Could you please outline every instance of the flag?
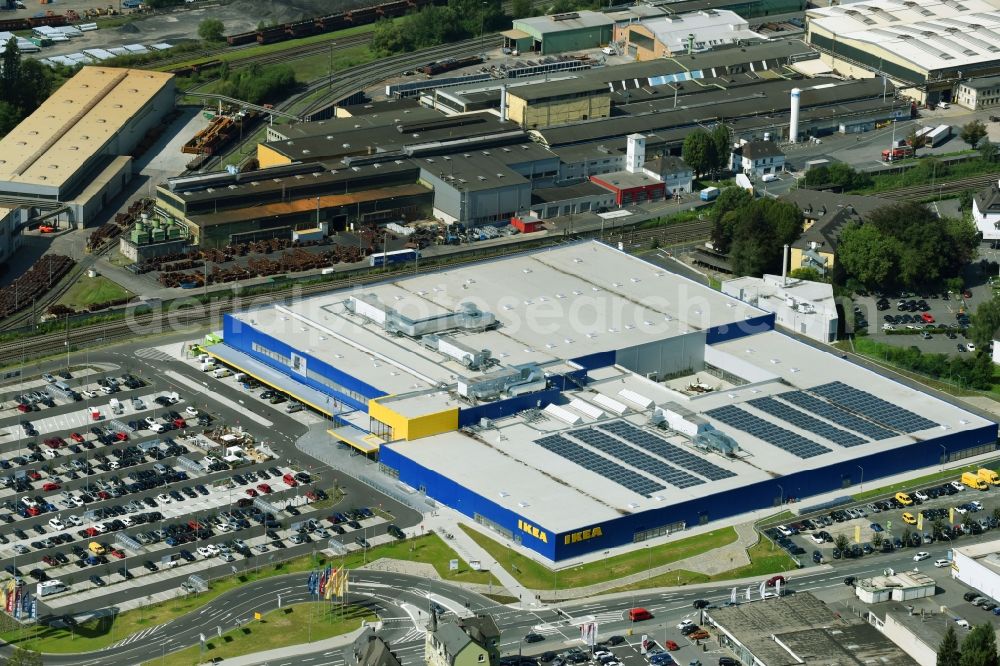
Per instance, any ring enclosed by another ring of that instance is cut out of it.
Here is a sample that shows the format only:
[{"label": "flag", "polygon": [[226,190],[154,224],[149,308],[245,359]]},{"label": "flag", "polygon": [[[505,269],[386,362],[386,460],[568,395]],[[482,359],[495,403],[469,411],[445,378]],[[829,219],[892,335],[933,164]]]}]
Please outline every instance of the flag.
[{"label": "flag", "polygon": [[759,596],[763,599],[766,588],[766,582],[761,581],[759,588]]},{"label": "flag", "polygon": [[31,602],[30,619],[37,619],[37,598],[32,596]]},{"label": "flag", "polygon": [[5,609],[8,614],[12,613],[15,599],[16,584],[14,580],[12,579],[8,580]]},{"label": "flag", "polygon": [[339,578],[338,576],[337,587],[335,593],[338,598],[345,598],[348,592],[348,573],[346,569],[342,569]]},{"label": "flag", "polygon": [[776,580],[775,587],[775,591],[780,598],[781,594],[781,577]]},{"label": "flag", "polygon": [[737,602],[737,589],[735,586],[731,591],[730,602],[734,604]]},{"label": "flag", "polygon": [[339,580],[340,572],[339,570],[332,570],[326,588],[324,596],[325,600],[331,600]]},{"label": "flag", "polygon": [[311,595],[316,593],[316,588],[318,581],[316,572],[311,572],[308,579],[307,586],[307,592]]},{"label": "flag", "polygon": [[324,571],[320,576],[318,587],[318,596],[325,596],[325,592],[328,582],[326,571]]},{"label": "flag", "polygon": [[200,639],[200,643],[203,644],[206,642],[206,638],[203,632],[199,634]]},{"label": "flag", "polygon": [[15,592],[14,599],[13,610],[13,614],[16,619],[20,620],[21,618],[22,603],[20,591],[21,592],[19,587]]}]

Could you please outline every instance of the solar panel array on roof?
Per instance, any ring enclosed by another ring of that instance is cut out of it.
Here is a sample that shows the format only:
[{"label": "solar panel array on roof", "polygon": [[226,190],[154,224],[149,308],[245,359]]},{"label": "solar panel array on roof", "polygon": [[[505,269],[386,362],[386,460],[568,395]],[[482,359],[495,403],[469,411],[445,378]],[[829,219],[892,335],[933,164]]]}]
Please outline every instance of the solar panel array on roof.
[{"label": "solar panel array on roof", "polygon": [[856,432],[860,433],[873,440],[878,441],[895,437],[896,433],[870,422],[844,410],[840,407],[820,399],[802,391],[794,391],[780,394],[778,398],[791,403],[816,415]]},{"label": "solar panel array on roof", "polygon": [[849,386],[839,381],[814,387],[811,391],[863,416],[902,432],[909,433],[925,430],[940,425],[935,422],[877,397],[870,393]]},{"label": "solar panel array on roof", "polygon": [[596,453],[559,435],[550,435],[534,441],[536,444],[578,465],[596,473],[638,494],[649,497],[665,488],[663,486]]},{"label": "solar panel array on roof", "polygon": [[752,406],[800,428],[814,433],[826,439],[846,448],[866,443],[865,439],[822,421],[785,404],[779,402],[771,397],[762,397],[747,401]]},{"label": "solar panel array on roof", "polygon": [[732,405],[727,405],[707,411],[705,414],[730,426],[743,431],[778,448],[782,449],[801,458],[809,458],[830,452],[829,448],[811,441],[793,432],[775,425]]},{"label": "solar panel array on roof", "polygon": [[735,476],[735,473],[713,464],[663,439],[628,422],[616,420],[600,424],[598,428],[615,435],[674,464],[681,466],[710,480],[720,480]]},{"label": "solar panel array on roof", "polygon": [[704,483],[703,480],[665,463],[618,440],[603,432],[588,428],[567,433],[572,437],[603,453],[621,460],[632,467],[657,477],[678,488],[686,488]]}]

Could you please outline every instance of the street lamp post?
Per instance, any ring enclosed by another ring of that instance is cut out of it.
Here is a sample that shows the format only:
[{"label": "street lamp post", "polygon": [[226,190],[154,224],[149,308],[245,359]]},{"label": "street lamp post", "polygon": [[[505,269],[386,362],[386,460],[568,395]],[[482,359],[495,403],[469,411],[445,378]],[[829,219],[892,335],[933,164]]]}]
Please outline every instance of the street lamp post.
[{"label": "street lamp post", "polygon": [[859,485],[859,490],[863,490],[863,480],[864,470],[862,466],[861,465],[857,465],[858,468],[861,472],[860,480]]}]

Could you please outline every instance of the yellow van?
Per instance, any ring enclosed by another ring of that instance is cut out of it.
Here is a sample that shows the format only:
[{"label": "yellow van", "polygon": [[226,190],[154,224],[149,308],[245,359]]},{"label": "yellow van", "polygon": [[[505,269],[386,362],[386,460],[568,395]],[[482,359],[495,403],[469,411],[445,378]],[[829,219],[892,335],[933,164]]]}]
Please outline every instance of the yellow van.
[{"label": "yellow van", "polygon": [[909,525],[916,525],[917,521],[913,514],[909,512],[904,512],[902,515],[903,522]]},{"label": "yellow van", "polygon": [[980,476],[980,475],[974,472],[963,472],[961,479],[961,483],[973,489],[986,490],[988,487],[987,483]]},{"label": "yellow van", "polygon": [[898,502],[904,506],[909,506],[913,504],[913,500],[907,493],[903,492],[899,492],[895,494],[895,498]]},{"label": "yellow van", "polygon": [[998,476],[997,472],[993,470],[985,468],[981,468],[977,470],[977,475],[988,484],[993,485],[1000,485],[1000,476]]},{"label": "yellow van", "polygon": [[90,542],[88,547],[91,552],[95,555],[100,556],[106,554],[107,550],[103,545],[97,542]]}]

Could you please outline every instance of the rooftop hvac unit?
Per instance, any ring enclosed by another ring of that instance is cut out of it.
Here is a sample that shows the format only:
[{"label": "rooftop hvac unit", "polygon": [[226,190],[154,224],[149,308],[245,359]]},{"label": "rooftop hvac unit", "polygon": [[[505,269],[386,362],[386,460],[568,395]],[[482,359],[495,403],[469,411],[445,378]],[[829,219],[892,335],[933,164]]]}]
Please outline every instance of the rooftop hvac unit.
[{"label": "rooftop hvac unit", "polygon": [[575,414],[564,408],[554,404],[550,404],[542,410],[548,415],[567,424],[572,426],[580,424],[583,418]]},{"label": "rooftop hvac unit", "polygon": [[601,394],[596,394],[591,398],[593,402],[613,413],[620,416],[625,414],[628,410],[628,407],[624,404],[608,396]]},{"label": "rooftop hvac unit", "polygon": [[640,406],[643,409],[647,409],[654,405],[654,401],[653,400],[643,395],[628,389],[622,389],[617,393],[623,398],[628,401]]},{"label": "rooftop hvac unit", "polygon": [[598,419],[605,415],[603,411],[579,398],[573,398],[570,403],[569,406],[573,409],[592,419]]}]

